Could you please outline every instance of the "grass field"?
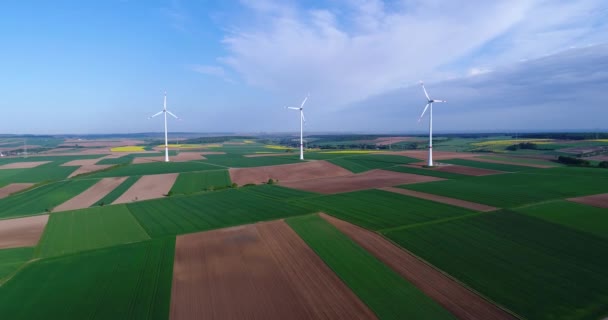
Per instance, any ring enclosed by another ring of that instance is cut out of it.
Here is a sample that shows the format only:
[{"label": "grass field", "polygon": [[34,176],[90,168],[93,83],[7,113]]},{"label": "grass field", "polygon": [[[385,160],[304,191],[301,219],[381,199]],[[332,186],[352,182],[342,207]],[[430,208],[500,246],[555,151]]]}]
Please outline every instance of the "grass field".
[{"label": "grass field", "polygon": [[207,160],[203,160],[204,162],[221,166],[235,168],[249,167],[266,166],[288,164],[300,162],[296,156],[292,154],[288,154],[284,157],[280,156],[266,157],[245,157],[241,154],[226,154],[224,155],[206,155]]},{"label": "grass field", "polygon": [[482,156],[478,158],[501,161],[506,161],[514,163],[528,164],[537,165],[541,165],[557,167],[563,166],[563,165],[559,163],[546,160],[526,158],[520,157],[514,157],[494,156]]},{"label": "grass field", "polygon": [[472,213],[474,211],[395,193],[379,190],[366,190],[362,191],[315,197],[293,202],[309,208],[314,212],[324,212],[340,219],[348,221],[371,230],[379,230],[420,223]]},{"label": "grass field", "polygon": [[452,315],[406,280],[400,276],[327,222],[315,214],[301,217],[287,219],[287,222],[299,235],[351,289],[380,319],[456,319]]},{"label": "grass field", "polygon": [[432,169],[415,168],[411,167],[399,166],[395,166],[384,169],[387,170],[406,173],[422,175],[437,177],[447,179],[459,179],[466,178],[470,177],[470,176],[453,173],[448,172],[444,172]]},{"label": "grass field", "polygon": [[3,279],[11,275],[21,267],[22,265],[33,257],[34,249],[33,247],[25,247],[21,248],[1,249],[0,252],[0,287],[3,282]]},{"label": "grass field", "polygon": [[58,165],[66,163],[70,161],[84,159],[96,159],[105,156],[104,154],[94,155],[82,154],[84,155],[70,156],[39,156],[31,157],[23,158],[25,157],[15,158],[0,158],[0,165],[9,164],[9,163],[26,162],[51,161],[54,165]]},{"label": "grass field", "polygon": [[82,251],[114,246],[121,244],[144,241],[149,239],[148,235],[131,214],[125,205],[111,205],[113,206],[95,207],[86,209],[56,213],[51,215],[42,237],[36,250],[36,257],[48,257],[68,254]]},{"label": "grass field", "polygon": [[188,233],[263,221],[310,213],[310,210],[286,203],[234,189],[219,191],[188,196],[179,196],[141,202],[129,203],[128,208],[146,230],[150,236],[155,237]]},{"label": "grass field", "polygon": [[97,182],[97,180],[67,180],[44,185],[6,198],[0,199],[0,218],[4,218],[31,215],[43,213],[47,210],[52,210],[55,206],[59,205],[82,192]]},{"label": "grass field", "polygon": [[598,319],[608,315],[608,256],[602,253],[608,252],[608,242],[600,238],[539,219],[503,210],[497,212],[482,214],[473,217],[389,232],[386,236],[486,296],[527,319]]},{"label": "grass field", "polygon": [[204,191],[210,188],[220,188],[230,186],[231,182],[230,177],[227,170],[214,170],[212,171],[194,172],[180,173],[170,191],[174,194],[189,194]]},{"label": "grass field", "polygon": [[509,208],[542,201],[608,192],[608,170],[588,168],[565,168],[537,169],[519,173],[472,177],[468,179],[440,181],[402,186],[403,188],[476,202],[498,207]]},{"label": "grass field", "polygon": [[250,186],[244,187],[239,189],[239,191],[245,192],[253,194],[264,197],[270,198],[274,200],[286,200],[301,199],[303,198],[319,196],[320,194],[288,188],[276,185],[261,184],[263,185]]},{"label": "grass field", "polygon": [[532,205],[516,209],[516,211],[525,214],[551,222],[562,225],[608,239],[608,210],[563,200],[552,202]]},{"label": "grass field", "polygon": [[483,162],[471,160],[463,159],[453,159],[449,160],[442,160],[438,162],[453,164],[465,166],[486,169],[501,171],[510,172],[516,172],[520,171],[533,170],[534,168],[522,166],[506,164],[496,163]]},{"label": "grass field", "polygon": [[211,170],[216,170],[220,167],[197,161],[191,161],[189,162],[171,162],[167,163],[163,162],[159,162],[139,164],[134,164],[116,167],[110,170],[102,171],[98,173],[86,176],[86,178],[119,177],[117,176],[136,176],[169,173],[187,172]]},{"label": "grass field", "polygon": [[402,164],[420,162],[420,160],[397,155],[373,154],[369,155],[360,155],[331,159],[327,161],[342,167],[354,173],[359,173],[375,169],[380,169],[387,168]]},{"label": "grass field", "polygon": [[102,205],[109,205],[117,199],[136,182],[139,180],[140,176],[130,176],[117,187],[114,189],[104,197],[98,201],[94,206]]},{"label": "grass field", "polygon": [[165,239],[87,252],[82,254],[42,260],[31,263],[0,287],[0,315],[10,315],[10,319],[169,319],[169,312],[175,239]]}]

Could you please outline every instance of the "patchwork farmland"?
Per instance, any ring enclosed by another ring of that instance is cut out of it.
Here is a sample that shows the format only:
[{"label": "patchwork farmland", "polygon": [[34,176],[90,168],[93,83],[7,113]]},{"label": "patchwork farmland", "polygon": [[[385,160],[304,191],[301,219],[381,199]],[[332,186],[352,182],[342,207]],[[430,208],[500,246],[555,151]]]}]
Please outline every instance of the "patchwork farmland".
[{"label": "patchwork farmland", "polygon": [[[420,150],[308,150],[302,162],[289,146],[251,138],[227,138],[221,142],[190,141],[174,147],[170,155],[175,162],[163,163],[158,142],[142,140],[85,141],[92,146],[23,157],[0,158],[0,314],[11,319],[227,319],[231,318],[298,319],[598,319],[608,318],[608,201],[608,169],[564,166],[551,160],[550,155],[500,154],[437,151],[438,166],[428,168],[421,163],[427,153]],[[445,145],[447,150],[484,147],[483,139],[461,139]],[[415,137],[366,138],[379,146],[415,143]]]}]

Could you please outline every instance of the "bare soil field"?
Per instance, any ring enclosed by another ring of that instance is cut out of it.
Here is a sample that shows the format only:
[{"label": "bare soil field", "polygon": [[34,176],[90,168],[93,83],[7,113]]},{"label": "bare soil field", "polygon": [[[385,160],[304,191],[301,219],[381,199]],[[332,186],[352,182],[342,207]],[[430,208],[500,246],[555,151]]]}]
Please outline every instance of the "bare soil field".
[{"label": "bare soil field", "polygon": [[[458,152],[436,151],[433,151],[433,159],[436,160],[461,159],[467,159],[479,156],[481,154]],[[384,154],[391,154],[400,155],[422,160],[428,160],[428,150],[407,150],[409,151],[387,152]]]},{"label": "bare soil field", "polygon": [[439,165],[432,168],[426,168],[422,167],[427,164],[425,163],[410,165],[408,166],[415,167],[430,170],[442,171],[443,172],[453,173],[472,176],[481,176],[506,173],[505,172],[495,170],[479,168],[463,166],[456,165],[446,164]]},{"label": "bare soil field", "polygon": [[[170,160],[174,162],[184,162],[196,160],[203,160],[207,159],[198,152],[181,152],[174,156],[170,156]],[[151,157],[138,157],[133,160],[132,164],[137,164],[155,162],[164,162],[165,159],[163,154],[163,156]]]},{"label": "bare soil field", "polygon": [[282,220],[191,234],[177,237],[176,243],[170,317],[173,320],[180,319],[375,319],[374,315],[299,237]]},{"label": "bare soil field", "polygon": [[353,175],[350,171],[326,161],[312,161],[308,162],[282,165],[256,167],[250,168],[235,168],[229,169],[230,176],[232,181],[240,185],[251,184],[258,184],[266,182],[270,179],[278,180],[279,182],[296,181],[349,175]]},{"label": "bare soil field", "polygon": [[31,162],[19,162],[11,163],[3,165],[0,166],[0,169],[19,169],[32,168],[51,162],[49,161],[35,161]]},{"label": "bare soil field", "polygon": [[373,140],[373,141],[377,146],[381,146],[386,145],[407,141],[418,140],[413,137],[383,137]]},{"label": "bare soil field", "polygon": [[601,208],[608,208],[608,193],[604,193],[606,194],[602,194],[580,197],[567,199],[567,200],[583,204]]},{"label": "bare soil field", "polygon": [[48,221],[49,215],[39,215],[30,217],[18,218],[14,219],[0,220],[0,249],[13,248],[19,247],[34,246],[37,244]]},{"label": "bare soil field", "polygon": [[477,211],[487,212],[496,210],[499,208],[494,207],[453,198],[446,197],[432,194],[398,188],[390,187],[378,188],[381,190],[397,193],[419,198],[433,201],[447,204],[460,207]]},{"label": "bare soil field", "polygon": [[521,166],[537,168],[551,168],[555,166],[547,165],[543,165],[535,164],[520,162],[513,162],[500,160],[496,160],[480,158],[475,158],[471,160],[480,162],[493,163],[504,164]]},{"label": "bare soil field", "polygon": [[0,199],[4,198],[8,196],[13,193],[26,189],[34,185],[34,183],[13,183],[0,188]]},{"label": "bare soil field", "polygon": [[599,156],[594,156],[583,158],[584,159],[594,160],[599,161],[608,161],[608,155],[597,155]]},{"label": "bare soil field", "polygon": [[373,188],[389,187],[397,185],[436,181],[445,180],[443,179],[434,177],[412,174],[389,171],[376,169],[359,174],[353,174],[341,176],[325,178],[296,181],[287,181],[283,182],[279,181],[280,185],[296,189],[326,194],[348,192]]},{"label": "bare soil field", "polygon": [[85,166],[82,166],[77,169],[68,176],[68,178],[69,178],[82,174],[89,173],[97,171],[106,169],[112,166],[113,165],[89,165]]},{"label": "bare soil field", "polygon": [[145,142],[141,140],[131,140],[127,139],[123,140],[85,140],[71,139],[67,139],[59,146],[66,146],[71,147],[69,146],[90,147],[114,147],[134,145],[144,144]]},{"label": "bare soil field", "polygon": [[460,319],[482,319],[486,320],[499,319],[517,319],[516,317],[471,291],[440,271],[403,249],[399,247],[377,234],[333,217],[321,213],[321,216],[364,248],[417,287],[422,291]]},{"label": "bare soil field", "polygon": [[136,182],[123,194],[112,203],[115,204],[126,203],[134,201],[148,200],[150,199],[161,198],[169,192],[175,181],[179,173],[171,173],[169,174],[147,175],[142,177]]},{"label": "bare soil field", "polygon": [[58,206],[53,209],[53,212],[72,210],[90,207],[109,193],[128,178],[126,177],[113,177],[111,178],[104,178],[86,190]]}]

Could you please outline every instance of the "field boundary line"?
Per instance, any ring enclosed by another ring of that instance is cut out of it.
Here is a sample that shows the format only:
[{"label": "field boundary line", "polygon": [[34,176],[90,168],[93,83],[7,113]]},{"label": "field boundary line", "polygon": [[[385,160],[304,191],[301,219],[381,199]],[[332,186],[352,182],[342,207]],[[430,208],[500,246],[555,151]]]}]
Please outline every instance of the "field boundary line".
[{"label": "field boundary line", "polygon": [[461,220],[466,219],[495,211],[491,211],[489,212],[475,212],[458,216],[439,219],[423,222],[405,225],[394,227],[382,229],[375,231],[379,234],[385,234],[389,232],[399,231],[418,227],[430,225],[443,223],[452,221],[457,220]]}]

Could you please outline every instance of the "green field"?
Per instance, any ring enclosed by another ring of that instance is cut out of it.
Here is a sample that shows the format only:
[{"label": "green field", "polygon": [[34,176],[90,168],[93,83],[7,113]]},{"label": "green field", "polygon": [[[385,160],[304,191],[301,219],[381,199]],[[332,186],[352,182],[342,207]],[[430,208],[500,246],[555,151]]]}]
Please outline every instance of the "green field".
[{"label": "green field", "polygon": [[117,187],[101,199],[95,204],[93,206],[101,205],[101,204],[105,205],[109,205],[117,199],[136,182],[139,180],[140,176],[130,176]]},{"label": "green field", "polygon": [[48,210],[52,211],[54,207],[61,204],[82,192],[97,182],[97,180],[67,180],[44,185],[6,198],[0,199],[0,219],[21,216],[32,215],[42,213]]},{"label": "green field", "polygon": [[346,169],[354,173],[359,173],[375,169],[382,169],[404,164],[420,162],[420,160],[398,155],[372,154],[368,155],[357,155],[327,160],[330,162]]},{"label": "green field", "polygon": [[97,154],[92,155],[90,154],[82,154],[84,155],[68,156],[39,156],[31,157],[23,158],[25,157],[15,158],[0,158],[0,165],[12,163],[23,162],[30,162],[49,161],[53,164],[57,166],[74,160],[89,159],[96,159],[102,157],[106,155],[101,154],[97,155]]},{"label": "green field", "polygon": [[399,166],[393,166],[395,167],[386,168],[386,170],[414,174],[430,176],[447,179],[458,179],[469,178],[470,176],[459,174],[447,172],[440,171],[432,169],[415,168],[411,167]]},{"label": "green field", "polygon": [[493,170],[509,172],[514,172],[530,170],[535,169],[535,168],[528,167],[515,165],[495,163],[483,162],[471,160],[463,159],[453,159],[449,160],[442,160],[438,162],[471,167]]},{"label": "green field", "polygon": [[316,197],[295,201],[294,203],[310,208],[314,212],[324,212],[340,219],[345,220],[371,230],[379,230],[426,222],[438,219],[449,218],[472,213],[474,211],[448,205],[381,190],[366,190],[353,192]]},{"label": "green field", "polygon": [[568,201],[561,200],[553,202],[536,204],[516,209],[515,211],[562,225],[608,239],[608,210]]},{"label": "green field", "polygon": [[168,319],[169,313],[175,239],[165,239],[87,252],[82,254],[41,260],[31,263],[0,287],[0,313],[11,319]]},{"label": "green field", "polygon": [[261,185],[249,186],[238,189],[241,191],[249,193],[264,197],[268,197],[274,200],[291,200],[319,196],[320,194],[288,188],[277,185],[272,185],[265,184]]},{"label": "green field", "polygon": [[36,251],[36,257],[48,257],[68,254],[83,251],[119,245],[128,243],[144,241],[150,239],[144,230],[130,213],[125,205],[113,205],[111,206],[100,206],[84,209],[50,214],[50,218]]},{"label": "green field", "polygon": [[472,177],[468,179],[439,181],[419,184],[404,185],[403,188],[445,196],[505,208],[514,207],[537,202],[608,192],[608,170],[588,168],[565,168],[538,169],[518,173]]},{"label": "green field", "polygon": [[555,162],[547,160],[536,159],[520,157],[495,156],[480,156],[479,158],[491,160],[506,161],[514,163],[528,164],[549,166],[558,167],[563,166],[562,164]]},{"label": "green field", "polygon": [[358,245],[330,224],[317,215],[311,215],[287,219],[287,222],[298,234],[351,289],[380,319],[456,319],[452,315],[410,283]]},{"label": "green field", "polygon": [[135,176],[170,173],[188,172],[197,171],[214,170],[221,169],[216,166],[201,162],[195,161],[188,162],[159,162],[139,164],[134,164],[114,167],[114,168],[85,176],[89,178],[116,177],[123,176]]},{"label": "green field", "polygon": [[263,221],[310,213],[310,210],[266,197],[260,196],[234,189],[228,189],[209,193],[204,193],[188,196],[178,196],[155,200],[129,203],[128,208],[146,230],[150,236],[155,237],[188,233]]},{"label": "green field", "polygon": [[172,194],[189,194],[204,191],[210,188],[219,188],[226,187],[231,185],[230,177],[227,170],[215,170],[211,171],[193,172],[184,173],[180,173],[171,189]]},{"label": "green field", "polygon": [[207,160],[200,160],[206,163],[214,164],[220,166],[234,168],[251,167],[266,166],[286,164],[296,163],[301,161],[293,154],[288,154],[284,157],[279,156],[263,157],[245,157],[241,154],[226,154],[224,155],[206,155]]},{"label": "green field", "polygon": [[22,265],[33,257],[34,249],[33,247],[23,247],[21,248],[0,249],[0,287],[2,283],[4,278],[8,277],[18,270]]},{"label": "green field", "polygon": [[3,173],[2,178],[4,184],[13,183],[34,183],[59,180],[66,178],[79,167],[67,166],[59,166],[52,163],[48,163],[37,167],[25,169],[5,169],[1,171],[8,171],[7,173]]},{"label": "green field", "polygon": [[486,296],[527,319],[598,319],[608,315],[608,255],[608,243],[604,239],[528,216],[504,210],[496,212],[481,214],[473,217],[400,230],[387,233],[387,237]]}]

